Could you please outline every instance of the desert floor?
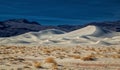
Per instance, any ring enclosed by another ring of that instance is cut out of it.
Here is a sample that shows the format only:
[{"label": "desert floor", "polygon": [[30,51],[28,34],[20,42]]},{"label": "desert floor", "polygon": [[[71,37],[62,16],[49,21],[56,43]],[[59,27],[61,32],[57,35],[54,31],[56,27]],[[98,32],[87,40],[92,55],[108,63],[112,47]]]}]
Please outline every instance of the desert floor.
[{"label": "desert floor", "polygon": [[25,46],[0,46],[0,70],[120,70],[120,47],[102,47],[94,47],[86,46],[66,47],[47,46],[35,46],[31,47]]}]

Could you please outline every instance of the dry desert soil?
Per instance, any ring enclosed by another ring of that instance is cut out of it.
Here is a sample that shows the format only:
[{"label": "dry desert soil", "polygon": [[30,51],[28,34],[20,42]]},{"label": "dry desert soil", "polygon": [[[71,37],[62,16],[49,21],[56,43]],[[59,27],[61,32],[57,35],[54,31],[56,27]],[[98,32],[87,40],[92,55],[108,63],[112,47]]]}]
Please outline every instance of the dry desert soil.
[{"label": "dry desert soil", "polygon": [[101,47],[82,46],[71,47],[55,46],[35,46],[31,47],[27,46],[0,46],[0,70],[120,70],[120,47],[114,46],[109,46],[105,47],[99,46]]}]

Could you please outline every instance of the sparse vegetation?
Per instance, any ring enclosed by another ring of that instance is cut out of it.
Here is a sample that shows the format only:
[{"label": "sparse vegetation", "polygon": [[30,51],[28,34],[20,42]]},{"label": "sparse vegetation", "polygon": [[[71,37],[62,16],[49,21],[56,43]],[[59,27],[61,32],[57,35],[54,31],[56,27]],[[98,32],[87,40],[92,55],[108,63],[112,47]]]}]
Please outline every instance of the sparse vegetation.
[{"label": "sparse vegetation", "polygon": [[53,57],[49,57],[45,59],[45,63],[50,63],[57,64]]},{"label": "sparse vegetation", "polygon": [[94,59],[96,58],[91,55],[87,55],[89,56],[82,57],[81,60],[86,61],[87,61],[96,60]]},{"label": "sparse vegetation", "polygon": [[[34,47],[18,46],[19,47],[15,46],[1,46],[0,49],[0,68],[4,66],[4,67],[9,68],[9,66],[11,70],[11,68],[16,69],[17,69],[17,67],[17,66],[22,68],[31,69],[29,70],[34,70],[34,68],[40,68],[38,69],[44,68],[53,70],[57,70],[59,69],[61,70],[68,69],[69,65],[73,65],[73,68],[77,68],[75,66],[74,60],[75,61],[79,63],[81,61],[88,63],[86,62],[90,61],[88,62],[93,61],[98,61],[98,59],[102,59],[107,58],[107,59],[112,58],[116,60],[120,60],[120,48],[112,47],[88,47],[90,46],[84,47],[80,46],[72,47],[41,47],[43,46],[39,47]],[[51,67],[47,67],[43,65],[46,64],[51,65]],[[16,67],[16,68],[14,68],[12,67]],[[6,68],[1,68],[4,69]],[[69,60],[70,59],[72,60]],[[58,60],[60,61],[57,61]],[[62,61],[64,62],[61,62]]]},{"label": "sparse vegetation", "polygon": [[69,55],[69,57],[73,57],[75,59],[81,59],[81,56],[79,55]]},{"label": "sparse vegetation", "polygon": [[41,62],[39,61],[34,61],[33,64],[34,67],[37,68],[41,68],[42,66],[41,67]]}]

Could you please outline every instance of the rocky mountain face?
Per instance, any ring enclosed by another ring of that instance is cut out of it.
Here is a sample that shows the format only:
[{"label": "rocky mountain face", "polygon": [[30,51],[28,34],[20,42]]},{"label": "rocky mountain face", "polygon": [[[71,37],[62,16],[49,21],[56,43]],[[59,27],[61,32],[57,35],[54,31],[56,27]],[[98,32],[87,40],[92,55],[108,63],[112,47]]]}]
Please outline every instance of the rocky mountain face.
[{"label": "rocky mountain face", "polygon": [[62,30],[68,32],[78,29],[82,28],[89,25],[94,25],[102,27],[113,31],[120,31],[120,21],[108,22],[98,22],[100,23],[97,22],[89,23],[85,25],[65,25],[51,26],[44,26],[36,22],[31,22],[25,19],[10,19],[12,20],[1,21],[0,24],[0,37],[7,37],[14,36],[22,34],[29,32],[36,32],[47,29],[57,29]]},{"label": "rocky mountain face", "polygon": [[40,23],[34,22],[29,22],[28,20],[24,19],[11,19],[13,20],[8,20],[0,22],[0,37],[6,37],[18,35],[28,32],[34,31],[35,32],[49,28],[54,28],[52,27],[46,27],[48,26],[44,27],[39,24]]}]

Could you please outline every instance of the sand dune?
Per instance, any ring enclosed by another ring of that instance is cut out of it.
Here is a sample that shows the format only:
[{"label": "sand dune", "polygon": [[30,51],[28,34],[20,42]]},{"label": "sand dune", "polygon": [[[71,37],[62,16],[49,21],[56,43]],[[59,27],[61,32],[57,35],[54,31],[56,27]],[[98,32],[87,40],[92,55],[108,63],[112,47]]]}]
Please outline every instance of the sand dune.
[{"label": "sand dune", "polygon": [[120,33],[114,32],[112,32],[108,30],[95,26],[88,26],[86,27],[85,27],[81,29],[80,29],[67,33],[63,31],[55,29],[44,30],[39,32],[31,32],[17,36],[5,38],[0,38],[0,44],[2,45],[6,44],[7,45],[11,45],[9,44],[14,45],[119,45],[120,39],[119,40],[120,36],[119,37]]},{"label": "sand dune", "polygon": [[77,36],[85,36],[89,35],[98,37],[99,36],[103,35],[107,33],[110,33],[110,31],[105,30],[96,26],[88,26],[86,27],[85,27],[81,29],[70,32],[65,35],[70,36],[74,36],[72,37]]},{"label": "sand dune", "polygon": [[87,27],[80,29],[67,33],[63,31],[55,29],[44,30],[39,32],[31,32],[27,33],[17,36],[12,37],[0,38],[0,62],[0,69],[3,70],[119,70],[120,68],[120,62],[119,64],[120,58],[120,33],[114,32],[95,26],[87,26]]}]

